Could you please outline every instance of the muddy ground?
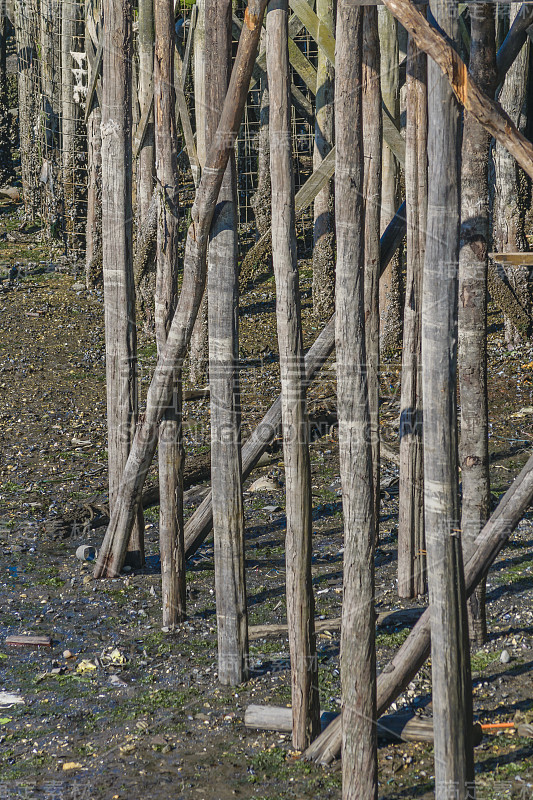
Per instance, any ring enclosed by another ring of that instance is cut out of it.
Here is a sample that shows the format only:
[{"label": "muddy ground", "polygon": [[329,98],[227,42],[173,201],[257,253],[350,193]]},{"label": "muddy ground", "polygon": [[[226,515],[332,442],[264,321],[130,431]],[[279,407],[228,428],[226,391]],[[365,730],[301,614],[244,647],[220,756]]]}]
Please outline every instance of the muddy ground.
[{"label": "muddy ground", "polygon": [[[106,502],[106,436],[102,294],[79,287],[71,266],[39,244],[38,235],[17,230],[20,223],[12,208],[4,206],[0,220],[0,464],[0,691],[19,693],[24,702],[0,709],[0,797],[70,798],[227,800],[231,798],[341,798],[339,762],[325,769],[298,760],[287,735],[245,729],[242,718],[249,702],[289,705],[288,643],[284,637],[251,642],[252,680],[235,690],[217,685],[216,630],[212,544],[208,541],[188,563],[188,620],[176,633],[162,632],[156,508],[146,511],[147,567],[114,580],[92,581],[91,566],[75,559],[76,546],[86,542],[98,547],[105,531],[63,522],[86,503]],[[480,722],[509,722],[518,715],[531,721],[533,646],[533,525],[525,519],[489,574],[488,589],[489,643],[472,655],[475,716]],[[533,348],[528,344],[510,353],[504,348],[500,317],[492,311],[490,334],[491,455],[494,504],[519,470],[531,445]],[[276,491],[245,493],[250,624],[285,621],[283,463],[279,452],[273,452],[269,463],[252,475],[246,485],[265,473],[281,483]],[[318,615],[327,619],[340,615],[343,546],[336,436],[334,429],[312,442],[314,521],[313,571]],[[241,353],[245,433],[258,420],[278,391],[273,278],[263,274],[241,299]],[[486,736],[476,750],[478,798],[533,797],[533,740],[508,733]],[[380,797],[392,800],[433,797],[433,753],[430,745],[379,743]],[[400,602],[396,595],[397,468],[384,461],[380,540],[376,556],[376,608],[379,612],[426,604]],[[321,708],[336,711],[339,697],[338,632],[333,630],[319,636]],[[382,374],[383,437],[397,445],[399,359],[386,360]],[[190,462],[208,450],[208,403],[204,400],[186,405],[187,456]],[[427,715],[430,696],[430,670],[427,664],[394,706]],[[378,668],[383,668],[410,629],[394,622],[377,630]],[[310,391],[310,410],[319,413],[330,405],[334,389],[331,366]],[[27,649],[4,645],[9,633],[31,633],[51,635],[53,648]],[[302,262],[304,321],[308,345],[319,331],[310,314],[310,270]],[[155,359],[154,341],[141,332],[139,348],[143,391]],[[21,263],[21,271],[8,282],[13,262]],[[504,649],[511,656],[507,664],[500,660]]]}]

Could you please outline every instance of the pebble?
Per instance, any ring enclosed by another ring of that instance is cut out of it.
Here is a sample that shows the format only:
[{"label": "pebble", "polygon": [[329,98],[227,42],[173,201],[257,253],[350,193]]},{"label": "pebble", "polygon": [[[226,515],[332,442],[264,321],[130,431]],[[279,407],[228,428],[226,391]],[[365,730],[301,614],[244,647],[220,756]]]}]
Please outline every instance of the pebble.
[{"label": "pebble", "polygon": [[511,658],[509,653],[507,650],[503,650],[500,656],[500,662],[504,664],[506,664],[510,662]]},{"label": "pebble", "polygon": [[67,649],[63,652],[63,658],[65,659],[69,659],[73,657],[73,655],[71,651]]}]

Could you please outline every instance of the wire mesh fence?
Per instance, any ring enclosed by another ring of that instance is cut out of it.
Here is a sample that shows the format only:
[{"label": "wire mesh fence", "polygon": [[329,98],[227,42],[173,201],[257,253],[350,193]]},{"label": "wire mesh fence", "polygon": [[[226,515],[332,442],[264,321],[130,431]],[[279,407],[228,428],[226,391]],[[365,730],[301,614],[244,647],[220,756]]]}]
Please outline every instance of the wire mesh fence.
[{"label": "wire mesh fence", "polygon": [[[91,171],[87,135],[87,103],[91,107],[99,102],[98,94],[101,66],[98,50],[102,33],[101,9],[97,0],[16,0],[13,13],[18,69],[21,178],[26,217],[41,224],[42,238],[53,248],[61,250],[75,261],[83,259],[87,237],[92,241],[92,232],[87,230],[88,195]],[[266,69],[264,63],[252,83],[236,148],[239,214],[239,239],[242,253],[258,236],[254,203],[261,179],[259,175],[262,121],[265,117],[262,101]],[[190,128],[198,151],[201,144],[197,126],[202,124],[196,105],[199,90],[194,53],[197,9],[186,0],[176,9],[176,41],[182,69],[187,72],[184,88]],[[303,116],[293,105],[292,128],[296,191],[313,172],[314,125],[312,115]],[[182,208],[189,207],[195,192],[190,162],[190,144],[184,134],[184,120],[179,120]],[[133,25],[133,135],[143,122],[141,104],[138,97],[139,80],[137,11],[135,7]],[[318,46],[301,25],[293,42],[315,68]],[[314,103],[314,96],[296,70],[291,70],[291,81],[311,109]],[[312,211],[307,211],[298,218],[298,235],[304,237],[312,231]],[[239,25],[244,15],[244,3],[240,0],[235,10],[234,38],[236,47]]]}]

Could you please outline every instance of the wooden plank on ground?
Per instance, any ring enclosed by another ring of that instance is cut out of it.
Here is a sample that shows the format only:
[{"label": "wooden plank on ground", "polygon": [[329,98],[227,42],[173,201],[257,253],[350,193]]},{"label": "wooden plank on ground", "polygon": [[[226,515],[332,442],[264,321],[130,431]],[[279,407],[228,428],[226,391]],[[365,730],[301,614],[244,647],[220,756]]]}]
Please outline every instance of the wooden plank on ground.
[{"label": "wooden plank on ground", "polygon": [[6,638],[5,643],[7,645],[16,646],[45,647],[52,647],[52,642],[50,636],[44,635],[11,635]]}]

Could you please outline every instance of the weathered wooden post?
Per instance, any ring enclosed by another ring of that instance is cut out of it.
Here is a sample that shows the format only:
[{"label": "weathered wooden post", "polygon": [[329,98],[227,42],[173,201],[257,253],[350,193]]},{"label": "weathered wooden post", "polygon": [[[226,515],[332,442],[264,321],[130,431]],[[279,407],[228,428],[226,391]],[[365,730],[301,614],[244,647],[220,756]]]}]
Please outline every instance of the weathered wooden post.
[{"label": "weathered wooden post", "polygon": [[148,392],[145,413],[137,428],[120,485],[119,496],[101,547],[95,569],[95,577],[115,576],[123,566],[126,550],[147,472],[153,458],[157,442],[157,427],[172,397],[174,369],[182,364],[205,287],[207,242],[216,203],[223,177],[241,122],[260,35],[266,0],[249,0],[246,12],[246,24],[242,30],[228,88],[214,142],[209,149],[206,164],[191,212],[192,221],[188,231],[185,251],[182,288],[163,351],[160,355]]},{"label": "weathered wooden post", "polygon": [[[335,268],[334,264],[333,181],[329,180],[314,200],[313,255],[313,311],[317,316],[326,318],[330,316],[334,308]],[[313,168],[318,168],[333,146],[334,132],[334,68],[319,46],[317,56],[317,75],[314,148],[313,155]],[[334,34],[335,27],[334,10],[334,0],[317,0],[316,12],[321,24]]]},{"label": "weathered wooden post", "polygon": [[[211,229],[208,259],[209,358],[211,410],[211,464],[216,600],[218,639],[218,678],[222,684],[237,685],[248,677],[248,643],[244,549],[244,516],[242,490],[239,377],[237,368],[238,356],[238,321],[237,204],[235,155],[231,153],[224,176]],[[205,31],[207,143],[211,142],[215,135],[231,72],[232,20],[232,0],[211,0],[206,7]]]},{"label": "weathered wooden post", "polygon": [[[155,161],[158,189],[157,266],[155,301],[155,319],[158,354],[163,350],[177,301],[179,224],[179,180],[177,160],[177,138],[175,112],[174,67],[174,8],[172,0],[154,0],[155,51],[154,66],[154,123]],[[163,626],[173,627],[185,618],[186,604],[183,505],[183,450],[181,432],[181,365],[176,365],[172,378],[174,387],[171,399],[159,426],[158,459],[159,463],[160,511],[159,533],[161,560]]]},{"label": "weathered wooden post", "polygon": [[[103,0],[103,15],[105,20],[103,62],[102,101],[102,231],[105,310],[107,405],[108,415],[108,449],[110,508],[112,515],[116,506],[119,487],[135,430],[137,416],[136,335],[132,254],[132,166],[131,43],[132,9],[130,0]],[[144,562],[142,508],[135,511],[136,524],[129,541],[129,564],[139,566]]]},{"label": "weathered wooden post", "polygon": [[77,258],[80,248],[78,210],[78,166],[76,155],[78,127],[81,119],[81,108],[75,100],[74,91],[76,83],[73,71],[74,62],[72,51],[81,52],[79,41],[83,42],[82,33],[82,25],[84,21],[82,4],[76,0],[62,0],[61,9],[61,121],[62,177],[64,224],[68,252]]},{"label": "weathered wooden post", "polygon": [[[193,42],[193,69],[196,139],[196,148],[201,171],[204,167],[207,153],[206,126],[207,103],[206,96],[206,0],[198,0]],[[204,294],[191,337],[189,363],[189,376],[192,386],[198,386],[205,383],[207,379],[208,355],[208,302],[207,290]]]},{"label": "weathered wooden post", "polygon": [[[462,510],[461,523],[463,542],[473,542],[488,519],[490,511],[490,479],[489,475],[486,329],[488,248],[490,239],[488,169],[491,139],[483,128],[469,113],[465,111],[462,152],[461,193],[461,246],[459,264],[459,379],[461,414],[460,459],[462,474]],[[471,6],[471,40],[469,70],[472,76],[489,95],[494,95],[496,80],[495,8],[491,2]],[[480,646],[486,639],[485,581],[483,581],[468,600],[470,636]]]},{"label": "weathered wooden post", "polygon": [[270,158],[272,193],[272,247],[277,299],[276,306],[282,392],[283,441],[286,483],[286,587],[291,667],[293,727],[293,746],[302,751],[320,730],[317,660],[314,627],[314,603],[311,574],[312,528],[312,509],[304,360],[301,322],[295,224],[294,191],[290,119],[290,79],[288,49],[288,0],[271,0],[267,16],[267,65],[270,99]]},{"label": "weathered wooden post", "polygon": [[376,526],[375,532],[377,541],[379,530],[380,486],[379,380],[380,351],[379,338],[379,313],[380,241],[382,173],[382,106],[380,86],[380,46],[379,42],[377,8],[368,5],[364,11],[363,35],[362,100],[364,151],[364,201],[365,235],[364,247],[365,267],[364,290],[366,357],[366,369],[368,389],[370,421],[369,433],[372,451],[374,507]]},{"label": "weathered wooden post", "polygon": [[377,796],[376,686],[373,544],[375,533],[375,502],[372,483],[372,452],[369,438],[370,422],[368,399],[364,318],[364,180],[362,96],[363,30],[364,9],[349,0],[339,0],[337,14],[335,94],[336,166],[336,188],[335,207],[337,242],[336,306],[336,342],[340,464],[344,525],[344,565],[341,643],[342,739],[343,800],[374,800]]},{"label": "weathered wooden post", "polygon": [[26,220],[34,221],[39,211],[39,177],[41,168],[39,156],[39,131],[35,123],[39,115],[39,67],[36,50],[37,36],[37,0],[15,0],[15,26],[18,66],[18,97],[22,191]]},{"label": "weathered wooden post", "polygon": [[[398,38],[398,23],[389,10],[382,6],[378,6],[381,67],[380,78],[382,98],[385,112],[392,120],[395,125],[399,125],[400,119],[399,43]],[[396,256],[390,263],[380,280],[380,290],[379,303],[381,323],[380,337],[382,351],[395,347],[399,343],[401,314],[400,305],[400,275],[399,260]],[[395,212],[400,202],[400,165],[388,144],[384,142],[383,147],[381,225],[382,232]]]},{"label": "weathered wooden post", "polygon": [[[89,4],[86,10],[85,47],[87,55],[89,91],[85,115],[87,128],[87,211],[85,241],[85,272],[87,289],[101,284],[103,280],[102,255],[102,165],[101,142],[101,107],[96,88],[100,78],[101,65],[97,59],[99,40],[103,36],[101,10],[100,5],[96,4]],[[90,92],[94,85],[94,92]]]},{"label": "weathered wooden post", "polygon": [[402,358],[400,413],[400,461],[398,547],[398,593],[400,597],[414,597],[425,592],[427,587],[424,528],[423,489],[422,403],[421,326],[422,274],[425,252],[427,201],[427,55],[418,49],[413,39],[409,36],[406,72],[406,143],[405,182],[407,226],[406,277]]},{"label": "weathered wooden post", "polygon": [[[493,210],[493,237],[495,249],[502,253],[528,249],[524,226],[524,214],[521,207],[524,193],[521,183],[520,170],[514,159],[501,144],[496,143],[493,150],[495,175]],[[523,111],[526,98],[528,67],[528,46],[526,43],[507,73],[499,97],[502,106],[520,130],[525,130],[526,121]],[[531,312],[533,294],[528,280],[529,272],[528,267],[500,267],[520,304],[526,311]],[[506,343],[510,349],[524,339],[524,335],[516,327],[508,316],[504,313],[505,333]],[[511,24],[520,11],[523,4],[511,1],[508,5]]]},{"label": "weathered wooden post", "polygon": [[7,18],[3,8],[0,14],[0,185],[4,186],[14,173],[12,160],[11,135],[11,119],[8,106],[7,85],[6,54],[6,22]]},{"label": "weathered wooden post", "polygon": [[[426,246],[423,277],[422,326],[424,485],[425,525],[431,623],[432,689],[435,737],[435,781],[437,798],[445,797],[448,786],[456,786],[457,800],[466,800],[474,781],[472,732],[472,703],[469,648],[458,495],[457,424],[456,394],[457,384],[457,307],[460,205],[459,201],[460,109],[447,79],[433,60],[428,60],[428,198]],[[437,22],[453,42],[458,38],[457,6],[453,0],[433,0],[431,10]]]},{"label": "weathered wooden post", "polygon": [[[151,107],[154,89],[153,75],[154,71],[154,0],[139,0],[138,7],[138,96],[141,120],[146,118],[147,111]],[[137,155],[137,218],[138,232],[147,224],[147,217],[154,186],[154,112],[149,111],[145,131],[141,132],[143,136]],[[173,27],[171,36],[175,36]]]}]

